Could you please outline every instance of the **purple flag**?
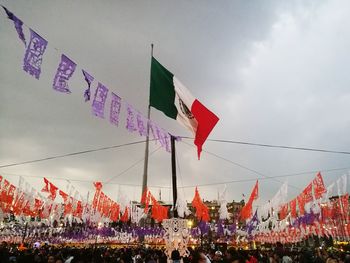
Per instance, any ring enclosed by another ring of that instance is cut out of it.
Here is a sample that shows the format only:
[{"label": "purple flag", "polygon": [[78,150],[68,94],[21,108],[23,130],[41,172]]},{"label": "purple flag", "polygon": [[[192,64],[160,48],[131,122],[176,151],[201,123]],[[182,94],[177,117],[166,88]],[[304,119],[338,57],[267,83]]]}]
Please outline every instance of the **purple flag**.
[{"label": "purple flag", "polygon": [[23,70],[32,75],[38,80],[41,72],[41,67],[43,56],[44,53],[48,42],[39,35],[34,31],[30,29],[31,38],[26,50],[23,65]]},{"label": "purple flag", "polygon": [[95,92],[95,96],[92,105],[92,110],[94,115],[99,117],[104,118],[104,110],[105,102],[107,98],[108,90],[105,86],[100,83],[98,83],[98,86]]},{"label": "purple flag", "polygon": [[84,94],[85,102],[89,101],[91,96],[91,94],[90,90],[91,84],[94,79],[94,77],[93,77],[88,73],[84,70],[82,70],[86,83],[87,81],[88,87],[85,91]]},{"label": "purple flag", "polygon": [[68,85],[68,81],[75,71],[76,65],[74,62],[64,55],[62,53],[61,57],[61,61],[58,67],[53,83],[53,89],[60,92],[67,93],[71,93],[71,92]]},{"label": "purple flag", "polygon": [[149,126],[152,133],[153,139],[160,142],[161,146],[168,152],[171,152],[171,142],[170,140],[171,138],[169,133],[163,129],[159,127],[158,126],[157,124],[150,120],[148,120]]},{"label": "purple flag", "polygon": [[223,221],[221,220],[220,219],[217,223],[217,235],[220,237],[224,236],[224,230]]},{"label": "purple flag", "polygon": [[110,111],[110,123],[116,125],[117,127],[119,123],[119,119],[121,104],[121,99],[119,96],[112,92],[112,97]]},{"label": "purple flag", "polygon": [[138,129],[140,136],[147,136],[147,126],[146,126],[148,121],[146,119],[139,111],[136,116]]},{"label": "purple flag", "polygon": [[198,224],[198,228],[200,229],[202,235],[204,235],[208,233],[210,229],[210,226],[205,222],[204,221],[200,221]]},{"label": "purple flag", "polygon": [[165,148],[167,152],[171,152],[171,145],[170,136],[168,132],[164,131],[164,136]]},{"label": "purple flag", "polygon": [[18,18],[11,12],[6,8],[3,6],[2,6],[4,9],[9,19],[13,20],[15,27],[15,28],[17,32],[19,37],[26,46],[26,44],[25,38],[22,27],[23,23],[19,18]]},{"label": "purple flag", "polygon": [[135,123],[135,110],[132,105],[128,104],[127,105],[127,123],[126,127],[130,133],[137,130]]}]

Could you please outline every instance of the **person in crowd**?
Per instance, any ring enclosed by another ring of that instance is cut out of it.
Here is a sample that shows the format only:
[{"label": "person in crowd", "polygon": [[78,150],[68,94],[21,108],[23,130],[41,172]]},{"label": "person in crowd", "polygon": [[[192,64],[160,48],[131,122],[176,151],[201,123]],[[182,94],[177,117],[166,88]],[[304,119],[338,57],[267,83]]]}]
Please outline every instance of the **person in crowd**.
[{"label": "person in crowd", "polygon": [[205,254],[203,250],[195,250],[193,254],[191,263],[211,263],[211,261],[209,259]]},{"label": "person in crowd", "polygon": [[223,261],[223,255],[221,251],[220,250],[216,250],[218,251],[215,251],[212,261],[214,263],[222,263]]},{"label": "person in crowd", "polygon": [[171,259],[173,263],[180,263],[181,258],[180,253],[177,249],[174,249],[171,254]]},{"label": "person in crowd", "polygon": [[54,255],[49,255],[48,258],[47,263],[55,263],[56,261]]}]

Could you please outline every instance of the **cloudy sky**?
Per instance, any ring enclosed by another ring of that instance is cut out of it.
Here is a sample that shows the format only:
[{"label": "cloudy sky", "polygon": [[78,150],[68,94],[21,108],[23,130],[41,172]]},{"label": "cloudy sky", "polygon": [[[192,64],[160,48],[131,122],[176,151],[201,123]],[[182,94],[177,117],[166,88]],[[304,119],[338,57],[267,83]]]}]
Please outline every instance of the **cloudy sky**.
[{"label": "cloudy sky", "polygon": [[[91,105],[82,99],[86,84],[80,72],[83,67],[95,77],[94,88],[98,80],[146,115],[148,104],[151,42],[155,45],[154,56],[181,80],[199,100],[221,118],[209,139],[217,139],[346,151],[350,150],[349,130],[350,126],[350,76],[348,72],[350,37],[350,3],[346,1],[119,1],[77,1],[1,0],[0,2],[49,42],[44,57],[40,81],[21,70],[25,48],[19,39],[12,23],[1,9],[0,16],[0,80],[0,166],[92,149],[124,144],[144,140],[139,136],[128,132],[125,128],[126,111],[123,103],[120,127],[113,127],[108,121],[91,116]],[[297,175],[275,179],[260,180],[260,204],[272,197],[285,180],[289,183],[289,198],[295,197],[314,177],[319,169],[327,186],[350,169],[350,155],[258,147],[207,141],[200,161],[197,160],[193,140],[184,139],[176,145],[179,194],[191,201],[194,194],[194,186],[198,185],[202,198],[215,199],[227,181],[239,181],[227,184],[227,199],[241,200],[242,194],[249,195],[255,179],[268,176]],[[144,142],[135,145],[29,164],[0,168],[0,173],[17,185],[20,174],[37,189],[43,188],[42,177],[50,178],[58,186],[64,189],[68,179],[84,195],[93,191],[92,181],[110,182],[104,185],[104,191],[117,201],[119,193],[125,193],[129,198],[138,200],[140,196],[143,170]],[[159,144],[150,142],[149,187],[158,198],[160,190],[162,200],[170,200],[171,172],[170,154],[159,148]],[[52,80],[63,52],[77,63],[77,69],[69,83],[72,91],[71,95],[61,94],[52,89]],[[192,136],[189,132],[152,108],[151,118],[168,131],[181,136]]]}]

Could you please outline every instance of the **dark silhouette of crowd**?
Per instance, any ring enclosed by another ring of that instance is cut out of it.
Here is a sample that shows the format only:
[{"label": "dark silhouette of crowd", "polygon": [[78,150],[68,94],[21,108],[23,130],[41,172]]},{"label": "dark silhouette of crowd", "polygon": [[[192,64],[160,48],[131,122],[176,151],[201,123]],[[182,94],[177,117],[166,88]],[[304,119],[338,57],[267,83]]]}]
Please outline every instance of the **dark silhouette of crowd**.
[{"label": "dark silhouette of crowd", "polygon": [[285,249],[279,246],[267,251],[257,250],[238,250],[234,248],[222,249],[206,249],[198,248],[194,249],[189,248],[190,256],[181,258],[177,251],[173,251],[169,260],[162,249],[140,247],[123,247],[113,248],[109,246],[100,246],[92,245],[85,247],[63,246],[52,246],[45,244],[41,246],[28,246],[9,244],[2,242],[0,246],[0,263],[47,263],[131,263],[228,263],[289,263],[293,262],[300,263],[350,263],[350,254],[345,251],[338,251],[328,252],[324,249],[316,249],[304,248],[298,251]]}]

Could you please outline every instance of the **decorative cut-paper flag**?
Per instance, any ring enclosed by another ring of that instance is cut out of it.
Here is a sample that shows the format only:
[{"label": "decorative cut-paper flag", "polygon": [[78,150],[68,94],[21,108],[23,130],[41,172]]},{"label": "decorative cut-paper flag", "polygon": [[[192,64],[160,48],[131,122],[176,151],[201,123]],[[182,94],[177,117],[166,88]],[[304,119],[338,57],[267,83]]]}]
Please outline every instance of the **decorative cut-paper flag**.
[{"label": "decorative cut-paper flag", "polygon": [[30,35],[31,35],[29,44],[28,45],[25,54],[23,64],[23,70],[32,75],[37,79],[39,79],[41,72],[41,66],[44,52],[48,43],[48,42],[34,31],[30,28]]},{"label": "decorative cut-paper flag", "polygon": [[152,211],[151,217],[157,221],[158,222],[162,222],[163,220],[168,218],[168,210],[169,208],[165,206],[160,205],[156,199],[150,193],[150,197],[152,202],[152,207],[151,211]]},{"label": "decorative cut-paper flag", "polygon": [[110,108],[110,123],[113,124],[117,126],[119,125],[119,118],[121,106],[121,99],[119,96],[112,92],[111,95],[112,96]]},{"label": "decorative cut-paper flag", "polygon": [[305,199],[303,193],[301,193],[301,194],[297,196],[297,198],[299,209],[299,215],[304,215],[305,213]]},{"label": "decorative cut-paper flag", "polygon": [[313,200],[312,189],[312,183],[310,183],[303,191],[301,195],[303,196],[304,202],[305,204],[311,202]]},{"label": "decorative cut-paper flag", "polygon": [[323,194],[327,192],[326,188],[325,188],[322,176],[320,172],[319,172],[314,179],[312,183],[313,183],[314,195],[316,199],[317,199],[321,198]]},{"label": "decorative cut-paper flag", "polygon": [[107,97],[108,92],[108,88],[103,85],[100,83],[99,82],[97,88],[95,92],[95,96],[92,105],[92,110],[94,115],[101,118],[104,118],[104,110],[105,104]]},{"label": "decorative cut-paper flag", "polygon": [[139,112],[137,112],[136,117],[138,129],[140,136],[147,136],[147,127],[148,119],[147,119]]},{"label": "decorative cut-paper flag", "polygon": [[191,131],[195,136],[194,144],[197,146],[198,158],[200,158],[200,154],[202,150],[202,146],[219,119],[219,118],[196,99],[192,95],[182,83],[169,71],[154,58],[152,56],[151,71],[150,100],[150,105],[159,110],[169,117],[175,119]]},{"label": "decorative cut-paper flag", "polygon": [[153,138],[160,142],[161,146],[166,149],[166,151],[170,152],[171,151],[171,147],[170,136],[168,132],[161,128],[156,124],[154,122],[150,122],[151,131],[152,131]]},{"label": "decorative cut-paper flag", "polygon": [[15,28],[19,37],[26,46],[26,43],[25,38],[22,27],[23,26],[23,22],[18,18],[11,12],[6,8],[3,6],[2,6],[4,9],[9,19],[11,19],[14,23]]},{"label": "decorative cut-paper flag", "polygon": [[58,188],[59,187],[57,187],[53,184],[50,182],[44,177],[44,181],[45,185],[41,191],[44,192],[50,193],[50,195],[48,197],[49,199],[54,200],[56,197],[57,192]]},{"label": "decorative cut-paper flag", "polygon": [[126,127],[129,132],[133,132],[137,130],[136,115],[136,111],[133,107],[133,106],[127,103],[127,120]]},{"label": "decorative cut-paper flag", "polygon": [[[152,135],[155,140],[160,142],[161,146],[166,149],[167,152],[170,152],[171,150],[170,134],[168,132],[161,128],[154,122],[150,120],[149,120],[148,124],[150,128]],[[177,140],[179,139],[177,138],[176,138]]]},{"label": "decorative cut-paper flag", "polygon": [[94,76],[93,78],[89,73],[84,70],[82,70],[82,72],[84,76],[86,83],[87,81],[88,86],[84,93],[85,102],[89,101],[91,96],[91,92],[90,90],[92,81],[94,80]]},{"label": "decorative cut-paper flag", "polygon": [[281,220],[285,219],[288,213],[288,203],[284,204],[286,205],[281,206],[279,213],[279,219]]},{"label": "decorative cut-paper flag", "polygon": [[198,191],[197,186],[195,190],[195,195],[192,201],[192,205],[195,209],[196,207],[196,214],[195,214],[198,220],[202,221],[207,222],[210,220],[209,211],[208,207],[203,203]]},{"label": "decorative cut-paper flag", "polygon": [[220,195],[219,200],[218,200],[220,205],[219,212],[219,219],[223,220],[228,219],[229,219],[229,215],[227,207],[226,192],[226,184],[223,191]]},{"label": "decorative cut-paper flag", "polygon": [[243,219],[247,219],[251,217],[252,215],[252,207],[253,201],[257,199],[258,197],[258,181],[256,181],[256,183],[252,191],[248,201],[242,209],[241,212],[241,218]]},{"label": "decorative cut-paper flag", "polygon": [[76,64],[66,56],[62,54],[61,57],[61,61],[58,67],[53,83],[53,89],[60,92],[67,93],[71,93],[71,92],[68,85],[68,81],[73,74],[75,70],[76,66]]},{"label": "decorative cut-paper flag", "polygon": [[123,214],[120,219],[122,222],[127,222],[129,219],[128,207],[126,207]]},{"label": "decorative cut-paper flag", "polygon": [[192,212],[188,209],[187,204],[187,203],[184,199],[180,193],[177,198],[176,204],[176,208],[179,217],[184,218],[184,217],[189,215]]}]

